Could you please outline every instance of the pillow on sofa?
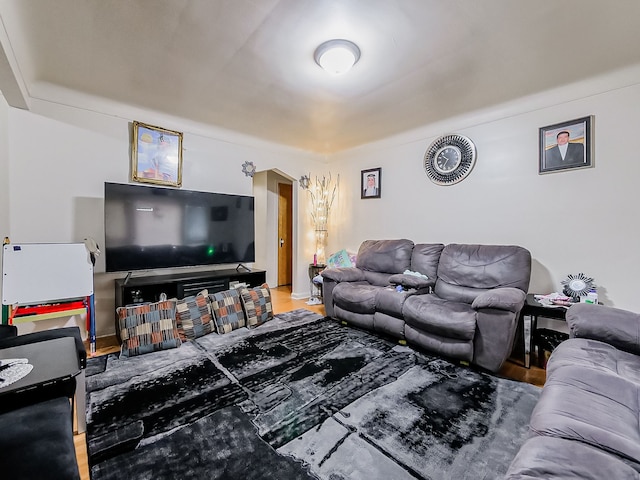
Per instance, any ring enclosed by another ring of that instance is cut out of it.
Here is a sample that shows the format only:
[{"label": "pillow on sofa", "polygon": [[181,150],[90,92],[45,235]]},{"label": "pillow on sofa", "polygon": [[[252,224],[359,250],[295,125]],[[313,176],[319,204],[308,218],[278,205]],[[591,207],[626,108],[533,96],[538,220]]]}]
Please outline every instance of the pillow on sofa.
[{"label": "pillow on sofa", "polygon": [[218,334],[224,334],[245,326],[245,318],[239,293],[236,289],[232,289],[208,295],[212,313],[215,319],[216,329]]},{"label": "pillow on sofa", "polygon": [[121,356],[127,357],[149,353],[154,351],[180,347],[181,343],[177,329],[176,316],[176,303],[173,299],[159,302],[127,307],[118,307],[116,311],[118,316],[120,335],[122,340],[121,351]]},{"label": "pillow on sofa", "polygon": [[208,290],[203,290],[196,295],[187,297],[177,301],[176,308],[176,315],[178,332],[182,341],[194,339],[208,334],[213,331],[213,322],[208,297]]},{"label": "pillow on sofa", "polygon": [[355,265],[346,249],[343,249],[333,254],[327,259],[326,264],[327,268],[349,267],[353,267]]},{"label": "pillow on sofa", "polygon": [[265,283],[260,286],[249,289],[244,287],[240,292],[246,315],[248,328],[254,328],[272,319],[273,317],[273,310],[269,286]]}]

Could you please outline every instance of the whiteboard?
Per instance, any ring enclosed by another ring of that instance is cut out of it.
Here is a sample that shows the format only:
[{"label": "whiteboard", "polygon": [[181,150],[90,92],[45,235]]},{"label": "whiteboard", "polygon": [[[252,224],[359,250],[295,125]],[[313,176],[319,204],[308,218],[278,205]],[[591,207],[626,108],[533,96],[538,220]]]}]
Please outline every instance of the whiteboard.
[{"label": "whiteboard", "polygon": [[45,303],[61,300],[84,297],[93,294],[93,266],[84,243],[70,243],[66,244],[8,244],[3,246],[2,272],[2,305],[23,305]]}]

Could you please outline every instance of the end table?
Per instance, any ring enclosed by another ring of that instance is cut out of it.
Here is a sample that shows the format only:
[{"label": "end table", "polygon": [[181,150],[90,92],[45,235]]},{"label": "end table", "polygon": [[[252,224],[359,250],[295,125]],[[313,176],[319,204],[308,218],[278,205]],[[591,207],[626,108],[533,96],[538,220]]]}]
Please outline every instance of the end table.
[{"label": "end table", "polygon": [[[537,327],[538,317],[566,321],[566,312],[568,307],[559,306],[555,307],[546,307],[535,299],[535,294],[527,294],[525,303],[520,314],[518,329],[522,331],[522,339],[524,343],[524,364],[525,368],[530,368],[530,356],[533,349],[540,346],[538,340],[540,336],[538,333],[543,334],[552,330],[542,329],[539,333]],[[530,325],[528,330],[525,325],[525,317],[530,317]]]},{"label": "end table", "polygon": [[[322,284],[314,284],[313,279],[315,277],[319,274],[326,268],[326,264],[309,264],[308,272],[310,281],[310,298],[316,297],[316,296],[323,300],[323,295]],[[317,288],[318,295],[316,295],[316,290]]]}]

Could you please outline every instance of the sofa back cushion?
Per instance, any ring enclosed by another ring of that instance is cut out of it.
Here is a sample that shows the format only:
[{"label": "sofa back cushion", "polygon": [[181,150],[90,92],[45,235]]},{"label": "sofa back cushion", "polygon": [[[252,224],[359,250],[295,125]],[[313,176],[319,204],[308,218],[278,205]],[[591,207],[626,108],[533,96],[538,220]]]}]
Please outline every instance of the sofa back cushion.
[{"label": "sofa back cushion", "polygon": [[414,245],[412,241],[404,239],[398,240],[367,240],[362,243],[359,249],[356,262],[356,266],[362,270],[389,274],[400,273],[409,268],[411,264],[411,256]]},{"label": "sofa back cushion", "polygon": [[410,270],[421,273],[435,280],[437,273],[438,266],[441,254],[444,248],[444,244],[416,244],[413,249],[412,253]]},{"label": "sofa back cushion", "polygon": [[472,303],[476,296],[482,292],[490,289],[502,287],[512,287],[520,289],[526,293],[529,285],[531,270],[531,256],[529,251],[519,246],[455,244],[450,244],[443,249],[438,267],[435,292],[439,297],[450,300]]}]

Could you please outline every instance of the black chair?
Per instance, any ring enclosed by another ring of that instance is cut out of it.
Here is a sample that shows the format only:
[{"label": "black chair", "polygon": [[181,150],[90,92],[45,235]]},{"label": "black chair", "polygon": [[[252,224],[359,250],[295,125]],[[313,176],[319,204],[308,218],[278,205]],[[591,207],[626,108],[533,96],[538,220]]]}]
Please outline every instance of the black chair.
[{"label": "black chair", "polygon": [[0,413],[2,413],[29,405],[64,396],[71,398],[72,406],[77,403],[78,432],[85,432],[85,419],[86,395],[84,369],[86,368],[87,354],[79,327],[65,327],[19,335],[17,333],[17,328],[13,325],[0,325],[0,349],[13,347],[66,337],[74,337],[81,373],[75,378],[48,387],[48,388],[25,392],[18,396],[11,396],[9,400],[3,400],[0,404]]}]

